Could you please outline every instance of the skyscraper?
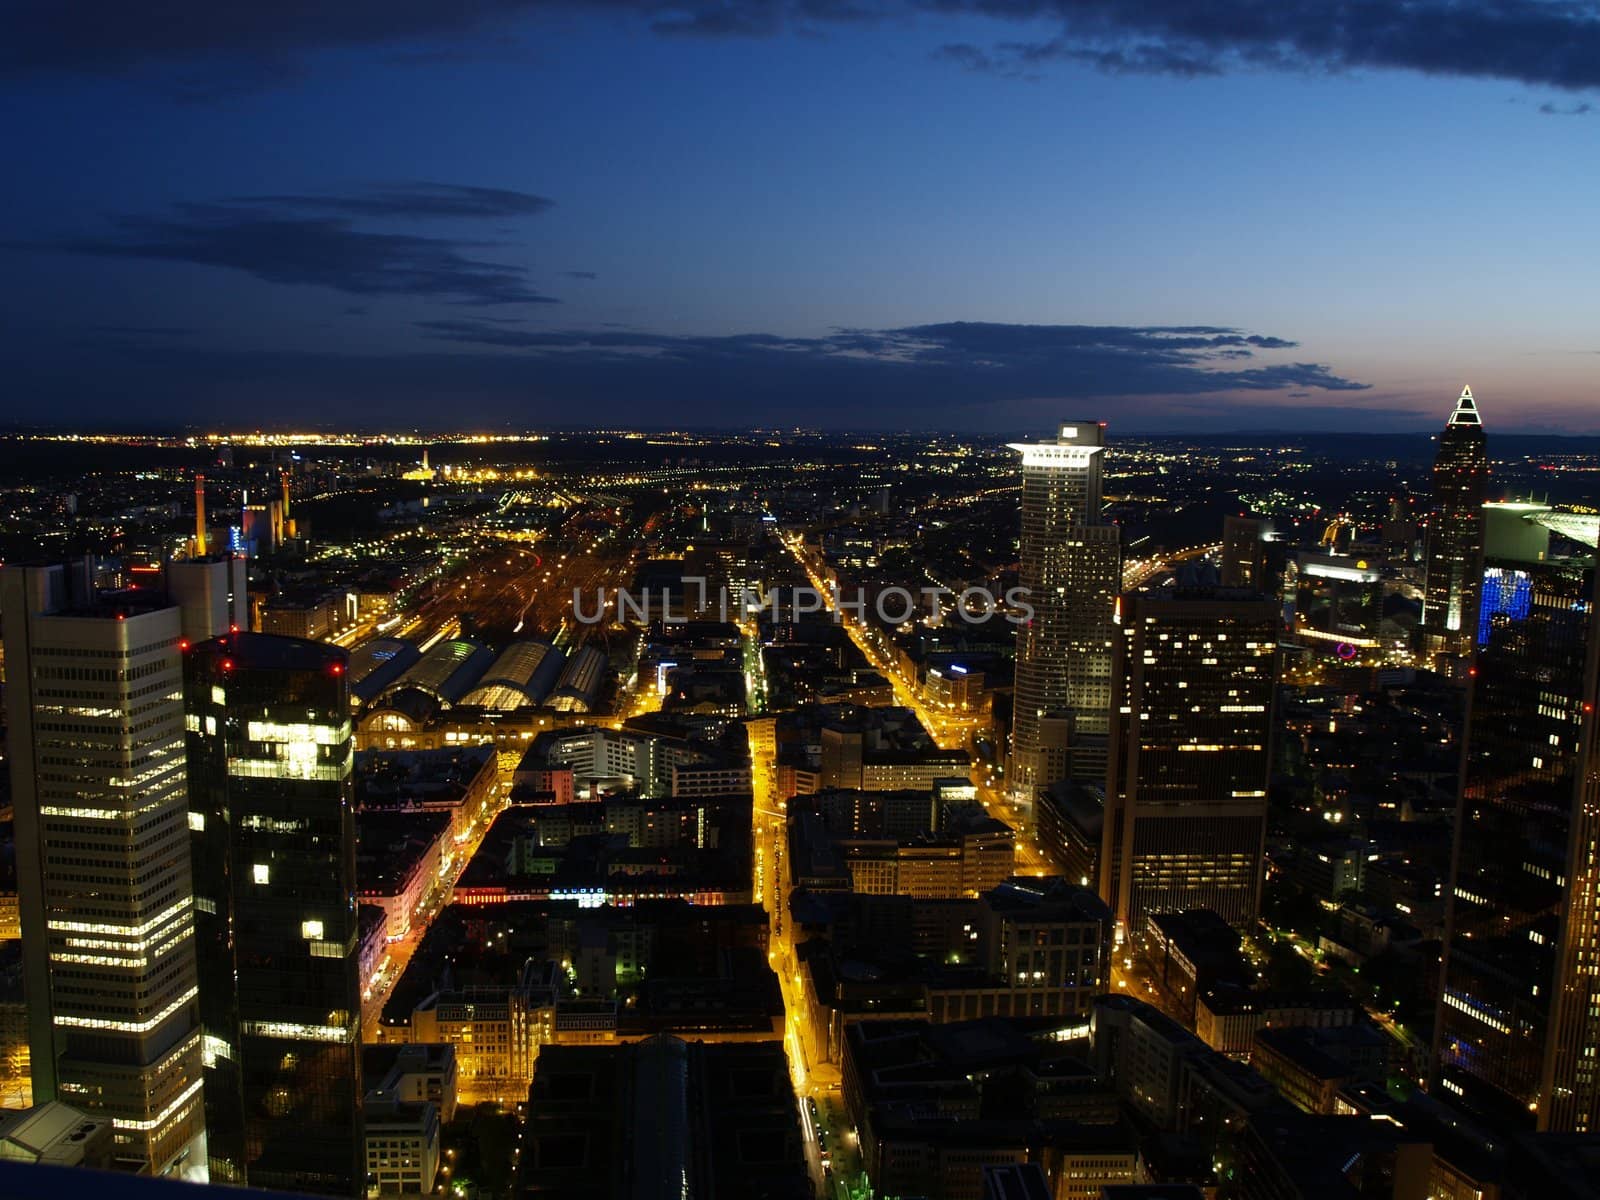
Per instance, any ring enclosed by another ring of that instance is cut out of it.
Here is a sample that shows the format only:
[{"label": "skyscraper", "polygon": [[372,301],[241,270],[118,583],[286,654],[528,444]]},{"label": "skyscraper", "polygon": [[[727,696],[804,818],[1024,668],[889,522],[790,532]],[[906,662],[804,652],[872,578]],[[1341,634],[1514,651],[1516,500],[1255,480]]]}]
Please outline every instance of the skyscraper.
[{"label": "skyscraper", "polygon": [[1190,577],[1177,586],[1125,595],[1115,663],[1116,694],[1101,861],[1101,891],[1125,934],[1142,935],[1149,914],[1209,907],[1237,926],[1252,925],[1258,913],[1266,824],[1271,735],[1281,609],[1274,600],[1249,590],[1220,588]]},{"label": "skyscraper", "polygon": [[166,585],[172,602],[179,606],[183,637],[192,644],[249,627],[249,612],[245,557],[219,552],[202,558],[174,560],[165,566]]},{"label": "skyscraper", "polygon": [[1223,586],[1245,588],[1266,593],[1275,591],[1275,582],[1269,575],[1271,566],[1267,538],[1273,531],[1272,523],[1267,519],[1240,514],[1226,516],[1224,520],[1221,574]]},{"label": "skyscraper", "polygon": [[1472,675],[1448,907],[1436,1051],[1436,1085],[1444,1095],[1508,1127],[1524,1124],[1551,1131],[1600,1131],[1600,922],[1596,907],[1600,878],[1600,766],[1595,715],[1600,629],[1593,558],[1531,563],[1496,562],[1492,568],[1508,593],[1494,608]]},{"label": "skyscraper", "polygon": [[241,632],[196,645],[188,652],[184,680],[192,841],[209,1157],[212,1180],[330,1195],[355,1196],[364,1185],[360,1116],[360,1000],[352,779],[353,747],[345,652],[327,644]]},{"label": "skyscraper", "polygon": [[[1036,788],[1066,777],[1098,783],[1104,778],[1110,721],[1113,618],[1121,581],[1119,530],[1102,516],[1104,425],[1096,422],[1063,423],[1054,442],[1012,445],[1022,456],[1020,579],[1034,615],[1018,629],[1014,714],[1008,788],[1024,816],[1030,814]],[[1059,722],[1065,722],[1064,754],[1051,756],[1047,742],[1063,732]]]},{"label": "skyscraper", "polygon": [[97,593],[87,562],[75,566],[11,567],[0,573],[0,607],[5,619],[8,718],[17,848],[18,884],[35,1103],[56,1100],[111,1117],[120,1159],[153,1172],[204,1170],[195,1142],[203,1130],[201,1052],[184,774],[180,611],[156,590]]},{"label": "skyscraper", "polygon": [[1489,469],[1484,428],[1469,387],[1465,387],[1440,437],[1432,474],[1433,500],[1428,528],[1422,625],[1426,650],[1433,654],[1470,656],[1473,647],[1481,588],[1484,547],[1484,519],[1482,511]]}]

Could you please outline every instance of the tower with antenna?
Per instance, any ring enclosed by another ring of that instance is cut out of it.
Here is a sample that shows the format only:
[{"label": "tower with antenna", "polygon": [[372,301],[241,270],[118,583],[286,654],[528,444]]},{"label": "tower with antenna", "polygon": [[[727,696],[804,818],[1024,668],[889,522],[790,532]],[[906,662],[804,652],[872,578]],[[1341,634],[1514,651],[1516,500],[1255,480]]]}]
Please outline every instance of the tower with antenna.
[{"label": "tower with antenna", "polygon": [[1483,422],[1470,387],[1464,387],[1439,439],[1439,447],[1432,471],[1433,495],[1428,527],[1422,625],[1425,650],[1437,657],[1467,657],[1473,652],[1482,584],[1484,545],[1484,503],[1489,467]]}]

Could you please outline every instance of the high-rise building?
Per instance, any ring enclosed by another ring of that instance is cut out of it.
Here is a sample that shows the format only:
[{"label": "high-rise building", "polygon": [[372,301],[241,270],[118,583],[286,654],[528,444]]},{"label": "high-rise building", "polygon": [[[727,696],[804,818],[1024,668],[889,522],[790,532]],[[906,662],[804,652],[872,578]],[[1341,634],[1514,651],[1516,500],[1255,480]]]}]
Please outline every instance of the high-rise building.
[{"label": "high-rise building", "polygon": [[1100,868],[1100,889],[1125,934],[1142,936],[1150,914],[1210,908],[1236,926],[1252,925],[1258,915],[1266,823],[1272,718],[1282,617],[1277,602],[1258,593],[1186,581],[1169,588],[1131,593],[1123,598],[1115,674],[1117,685]]},{"label": "high-rise building", "polygon": [[204,1048],[206,1119],[212,1180],[319,1194],[353,1196],[363,1190],[360,1059],[360,993],[353,802],[353,746],[345,652],[324,643],[244,632],[197,644],[188,651],[184,675],[191,835]]},{"label": "high-rise building", "polygon": [[166,585],[172,602],[179,606],[183,637],[192,644],[231,632],[250,628],[246,573],[246,558],[228,553],[219,553],[200,558],[174,560],[165,566]]},{"label": "high-rise building", "polygon": [[1111,666],[1116,600],[1121,589],[1119,531],[1101,513],[1105,425],[1097,422],[1062,423],[1055,442],[1012,445],[1022,456],[1020,583],[1034,612],[1018,629],[1012,743],[1007,785],[1023,817],[1028,817],[1037,789],[1058,780],[1057,770],[1047,766],[1049,721],[1065,720],[1065,777],[1099,783],[1105,772],[1111,705]]},{"label": "high-rise building", "polygon": [[1432,474],[1433,502],[1428,527],[1422,624],[1425,647],[1432,654],[1470,656],[1476,631],[1484,553],[1484,518],[1482,510],[1489,470],[1483,423],[1469,387],[1464,389],[1440,437]]},{"label": "high-rise building", "polygon": [[1600,792],[1600,765],[1595,714],[1600,623],[1593,558],[1529,563],[1497,561],[1490,568],[1507,594],[1494,606],[1472,673],[1447,915],[1437,1033],[1435,1090],[1511,1129],[1520,1124],[1554,1131],[1600,1132]]},{"label": "high-rise building", "polygon": [[1224,521],[1221,572],[1223,586],[1245,588],[1269,594],[1276,591],[1276,580],[1270,579],[1271,561],[1268,538],[1273,532],[1273,525],[1268,519],[1241,514],[1225,516]]},{"label": "high-rise building", "polygon": [[184,770],[180,610],[155,588],[103,594],[95,588],[88,563],[73,566],[11,567],[0,573],[0,611],[4,612],[9,737],[15,817],[19,898],[34,1102],[62,1101],[112,1121],[118,1159],[139,1170],[204,1174],[197,1140],[203,1132],[201,1052]]}]

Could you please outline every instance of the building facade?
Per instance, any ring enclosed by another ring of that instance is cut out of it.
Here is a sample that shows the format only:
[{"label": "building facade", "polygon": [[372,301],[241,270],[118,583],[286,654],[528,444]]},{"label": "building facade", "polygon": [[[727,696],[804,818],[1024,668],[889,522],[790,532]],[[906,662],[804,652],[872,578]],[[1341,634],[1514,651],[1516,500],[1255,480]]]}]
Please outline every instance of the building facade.
[{"label": "building facade", "polygon": [[352,772],[353,748],[345,653],[336,647],[280,636],[244,633],[196,644],[187,654],[184,685],[188,744],[189,805],[204,1042],[206,1118],[212,1180],[307,1193],[352,1196],[366,1179],[360,1115],[360,983]]},{"label": "building facade", "polygon": [[99,594],[85,565],[12,568],[0,572],[0,608],[5,614],[8,719],[33,1097],[36,1105],[58,1100],[111,1120],[117,1160],[125,1167],[157,1173],[202,1173],[196,1142],[204,1125],[191,874],[187,840],[179,608],[151,590]]},{"label": "building facade", "polygon": [[1273,706],[1278,674],[1279,606],[1265,596],[1240,589],[1180,586],[1124,596],[1116,658],[1113,751],[1108,765],[1099,888],[1124,934],[1142,932],[1149,914],[1211,908],[1237,927],[1253,924],[1258,911],[1262,878]]},{"label": "building facade", "polygon": [[[1018,627],[1015,680],[1015,707],[1007,787],[1026,818],[1038,788],[1068,777],[1096,782],[1104,775],[1110,724],[1114,615],[1121,582],[1119,530],[1102,516],[1104,425],[1094,421],[1061,424],[1055,442],[1012,445],[1022,456],[1020,584],[1034,613]],[[1066,737],[1051,738],[1045,723],[1054,720],[1068,723]]]},{"label": "building facade", "polygon": [[1600,880],[1600,757],[1596,748],[1596,658],[1600,651],[1600,624],[1592,560],[1498,565],[1519,576],[1528,603],[1495,614],[1472,676],[1448,907],[1436,1051],[1436,1088],[1442,1096],[1514,1129],[1520,1123],[1547,1130],[1593,1133],[1600,1125],[1600,952],[1596,894]]},{"label": "building facade", "polygon": [[1481,590],[1484,549],[1484,516],[1482,511],[1489,468],[1483,424],[1470,389],[1465,387],[1440,437],[1433,470],[1433,506],[1428,528],[1423,618],[1425,648],[1433,653],[1464,656],[1472,653]]}]

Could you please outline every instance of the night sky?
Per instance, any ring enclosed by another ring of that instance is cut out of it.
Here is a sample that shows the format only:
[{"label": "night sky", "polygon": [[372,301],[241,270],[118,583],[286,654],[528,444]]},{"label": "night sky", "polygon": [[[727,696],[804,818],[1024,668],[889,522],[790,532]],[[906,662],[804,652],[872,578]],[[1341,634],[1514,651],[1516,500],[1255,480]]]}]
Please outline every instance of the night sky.
[{"label": "night sky", "polygon": [[979,430],[1046,429],[1059,417],[1104,418],[1123,431],[1432,429],[1471,382],[1491,430],[1600,432],[1600,3],[1288,0],[762,0],[739,4],[382,0],[224,2],[0,0],[0,270],[0,423],[92,427],[465,427],[770,426]]}]

